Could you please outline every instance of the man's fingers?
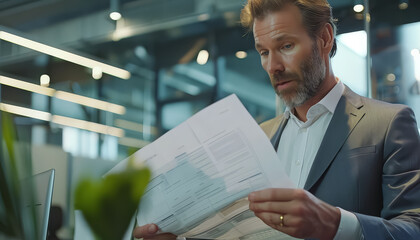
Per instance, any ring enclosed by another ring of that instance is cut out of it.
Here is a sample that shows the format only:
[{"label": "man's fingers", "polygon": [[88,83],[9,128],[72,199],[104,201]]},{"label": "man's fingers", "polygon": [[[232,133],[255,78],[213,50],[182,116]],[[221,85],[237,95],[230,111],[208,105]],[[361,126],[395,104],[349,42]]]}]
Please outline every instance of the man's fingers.
[{"label": "man's fingers", "polygon": [[[262,212],[260,213],[256,213],[255,215],[268,225],[273,226],[287,226],[287,221],[286,219],[288,215],[284,215],[273,213],[266,212]],[[283,220],[281,220],[280,216],[283,216]]]},{"label": "man's fingers", "polygon": [[250,193],[248,196],[249,201],[253,202],[266,201],[287,201],[292,200],[296,193],[296,191],[298,191],[301,189],[297,189],[277,188],[272,188],[270,189],[266,189]]},{"label": "man's fingers", "polygon": [[163,233],[157,234],[158,230],[158,226],[155,224],[147,224],[147,225],[136,227],[133,232],[133,236],[136,238],[142,238],[145,240],[175,240],[176,236],[170,233]]},{"label": "man's fingers", "polygon": [[256,213],[255,215],[259,218],[265,223],[272,228],[282,232],[291,236],[295,236],[296,237],[302,234],[299,229],[301,229],[299,227],[302,223],[303,222],[299,219],[293,216],[289,215],[283,215],[283,222],[280,218],[280,214],[271,213],[265,212],[261,212],[263,213]]},{"label": "man's fingers", "polygon": [[293,223],[293,219],[291,220],[290,216],[288,216],[284,215],[283,221],[280,220],[280,216],[279,214],[265,213],[259,213],[255,215],[262,220],[265,223],[272,228],[280,231],[284,233],[289,234],[295,230],[297,228],[293,227],[295,226],[287,225]]},{"label": "man's fingers", "polygon": [[271,212],[284,214],[288,212],[292,206],[292,203],[290,202],[282,202],[278,201],[276,202],[250,202],[249,205],[249,209],[253,211],[254,212]]},{"label": "man's fingers", "polygon": [[136,227],[133,232],[133,236],[137,238],[143,238],[146,236],[155,235],[158,230],[158,228],[156,224],[147,224],[147,225]]}]

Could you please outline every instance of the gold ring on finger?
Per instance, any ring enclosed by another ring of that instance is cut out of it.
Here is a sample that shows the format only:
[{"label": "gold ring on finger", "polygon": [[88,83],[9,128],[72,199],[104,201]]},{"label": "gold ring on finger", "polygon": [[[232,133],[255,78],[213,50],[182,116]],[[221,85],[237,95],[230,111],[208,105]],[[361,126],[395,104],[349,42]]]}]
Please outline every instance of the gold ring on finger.
[{"label": "gold ring on finger", "polygon": [[279,218],[280,220],[280,227],[283,227],[284,225],[284,216],[281,214]]}]

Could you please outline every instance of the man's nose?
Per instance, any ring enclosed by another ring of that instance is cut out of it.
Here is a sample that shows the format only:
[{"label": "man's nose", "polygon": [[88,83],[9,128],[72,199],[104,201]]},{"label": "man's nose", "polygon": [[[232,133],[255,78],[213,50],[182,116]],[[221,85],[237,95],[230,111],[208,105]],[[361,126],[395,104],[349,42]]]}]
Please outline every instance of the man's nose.
[{"label": "man's nose", "polygon": [[269,74],[274,74],[279,72],[283,72],[285,70],[282,59],[281,57],[276,55],[277,54],[270,54],[269,56],[268,63],[268,67],[267,69]]}]

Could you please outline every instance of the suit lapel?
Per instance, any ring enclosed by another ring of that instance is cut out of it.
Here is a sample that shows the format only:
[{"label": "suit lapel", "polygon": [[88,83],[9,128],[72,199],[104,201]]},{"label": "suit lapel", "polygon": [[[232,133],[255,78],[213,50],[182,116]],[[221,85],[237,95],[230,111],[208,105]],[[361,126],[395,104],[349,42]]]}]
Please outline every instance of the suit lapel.
[{"label": "suit lapel", "polygon": [[346,140],[357,124],[363,117],[366,114],[363,108],[363,104],[359,96],[346,87],[344,92],[335,110],[334,114],[328,127],[319,149],[315,158],[304,187],[305,190],[310,190],[327,169],[343,145]]},{"label": "suit lapel", "polygon": [[288,119],[283,116],[285,115],[283,115],[280,120],[280,122],[279,126],[274,134],[270,140],[275,150],[277,151],[279,142],[280,141],[280,137],[287,123]]}]

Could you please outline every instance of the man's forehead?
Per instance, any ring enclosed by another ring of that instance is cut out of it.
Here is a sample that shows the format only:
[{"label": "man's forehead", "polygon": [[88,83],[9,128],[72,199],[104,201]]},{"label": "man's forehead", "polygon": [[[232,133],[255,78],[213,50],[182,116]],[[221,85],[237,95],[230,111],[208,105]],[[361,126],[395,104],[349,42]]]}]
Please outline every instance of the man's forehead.
[{"label": "man's forehead", "polygon": [[292,5],[287,7],[280,10],[267,13],[264,17],[256,18],[253,24],[253,33],[256,40],[260,37],[267,36],[271,37],[275,37],[280,34],[297,31],[304,28],[301,14],[299,10],[296,6]]},{"label": "man's forehead", "polygon": [[279,23],[275,23],[265,26],[260,26],[254,27],[254,38],[257,39],[260,37],[266,36],[273,37],[278,37],[278,36],[287,34],[287,33],[286,29],[291,25]]}]

